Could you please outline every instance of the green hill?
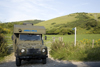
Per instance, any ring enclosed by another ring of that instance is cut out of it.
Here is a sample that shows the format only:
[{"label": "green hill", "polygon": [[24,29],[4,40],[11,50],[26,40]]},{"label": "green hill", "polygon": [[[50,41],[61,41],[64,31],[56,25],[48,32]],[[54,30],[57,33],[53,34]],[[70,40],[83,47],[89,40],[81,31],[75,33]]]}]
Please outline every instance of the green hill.
[{"label": "green hill", "polygon": [[41,26],[41,25],[46,27],[48,29],[53,27],[54,25],[68,23],[66,22],[71,22],[78,19],[75,18],[76,14],[71,14],[69,15],[68,15],[56,18],[46,21],[36,24],[36,25]]},{"label": "green hill", "polygon": [[26,20],[24,21],[20,21],[12,22],[0,23],[0,27],[3,28],[9,29],[12,31],[10,32],[14,32],[12,30],[13,30],[13,26],[19,24],[17,25],[22,25],[24,23],[31,23],[36,24],[44,21],[42,20]]},{"label": "green hill", "polygon": [[47,34],[71,34],[75,32],[73,31],[72,30],[73,27],[77,27],[77,31],[79,34],[92,33],[100,33],[100,31],[97,30],[100,30],[100,13],[86,13],[82,12],[84,13],[75,13],[60,17],[59,17],[46,21],[36,24],[35,25],[41,26],[45,26],[47,30]]}]

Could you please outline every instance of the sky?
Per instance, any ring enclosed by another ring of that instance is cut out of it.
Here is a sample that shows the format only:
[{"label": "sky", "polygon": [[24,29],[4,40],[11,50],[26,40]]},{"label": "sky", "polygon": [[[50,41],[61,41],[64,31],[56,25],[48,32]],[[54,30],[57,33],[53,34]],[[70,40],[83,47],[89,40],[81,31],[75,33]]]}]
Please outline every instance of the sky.
[{"label": "sky", "polygon": [[73,13],[79,12],[94,13],[100,13],[100,0],[0,0],[0,22],[12,22],[16,21],[31,20],[36,20],[34,19],[41,20],[48,20],[58,17],[66,15]]}]

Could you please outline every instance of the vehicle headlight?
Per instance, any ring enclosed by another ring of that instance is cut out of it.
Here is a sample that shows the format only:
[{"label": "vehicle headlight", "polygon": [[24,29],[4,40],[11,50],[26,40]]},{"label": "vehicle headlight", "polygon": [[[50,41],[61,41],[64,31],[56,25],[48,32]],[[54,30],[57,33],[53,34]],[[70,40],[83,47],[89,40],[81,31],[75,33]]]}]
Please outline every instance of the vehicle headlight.
[{"label": "vehicle headlight", "polygon": [[21,52],[24,53],[25,51],[25,49],[21,49]]},{"label": "vehicle headlight", "polygon": [[43,49],[42,48],[42,52],[45,52],[47,50]]}]

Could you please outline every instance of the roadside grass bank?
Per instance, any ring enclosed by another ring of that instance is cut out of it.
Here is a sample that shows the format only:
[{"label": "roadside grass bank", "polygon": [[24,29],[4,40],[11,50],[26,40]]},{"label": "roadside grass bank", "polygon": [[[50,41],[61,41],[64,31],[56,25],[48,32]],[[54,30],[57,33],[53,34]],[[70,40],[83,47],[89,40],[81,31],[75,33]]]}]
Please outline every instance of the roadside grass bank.
[{"label": "roadside grass bank", "polygon": [[0,59],[0,63],[2,63],[11,61],[15,61],[14,51],[13,53],[12,51],[12,53],[8,55],[3,57]]},{"label": "roadside grass bank", "polygon": [[96,40],[97,41],[99,42],[94,43],[93,47],[91,41],[90,43],[88,39],[86,42],[86,39],[81,40],[83,41],[78,41],[76,45],[76,47],[75,47],[73,42],[68,43],[66,42],[58,41],[52,42],[51,49],[50,47],[51,51],[50,49],[50,55],[55,59],[61,60],[76,61],[100,61],[100,39]]},{"label": "roadside grass bank", "polygon": [[10,55],[13,51],[13,47],[11,38],[11,34],[0,34],[0,40],[1,38],[0,43],[0,63],[4,62],[5,61],[5,57]]},{"label": "roadside grass bank", "polygon": [[1,64],[4,60],[4,57],[0,57],[0,62]]}]

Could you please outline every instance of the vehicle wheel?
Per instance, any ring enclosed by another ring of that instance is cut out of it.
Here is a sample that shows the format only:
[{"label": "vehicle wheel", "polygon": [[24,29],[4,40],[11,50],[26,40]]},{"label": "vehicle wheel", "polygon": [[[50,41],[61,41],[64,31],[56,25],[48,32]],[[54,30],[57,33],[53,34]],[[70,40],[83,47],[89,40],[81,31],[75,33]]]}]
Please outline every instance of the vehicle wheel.
[{"label": "vehicle wheel", "polygon": [[16,66],[20,66],[21,64],[21,59],[17,57],[16,58]]},{"label": "vehicle wheel", "polygon": [[42,64],[46,64],[46,58],[45,58],[43,59],[42,60]]}]

